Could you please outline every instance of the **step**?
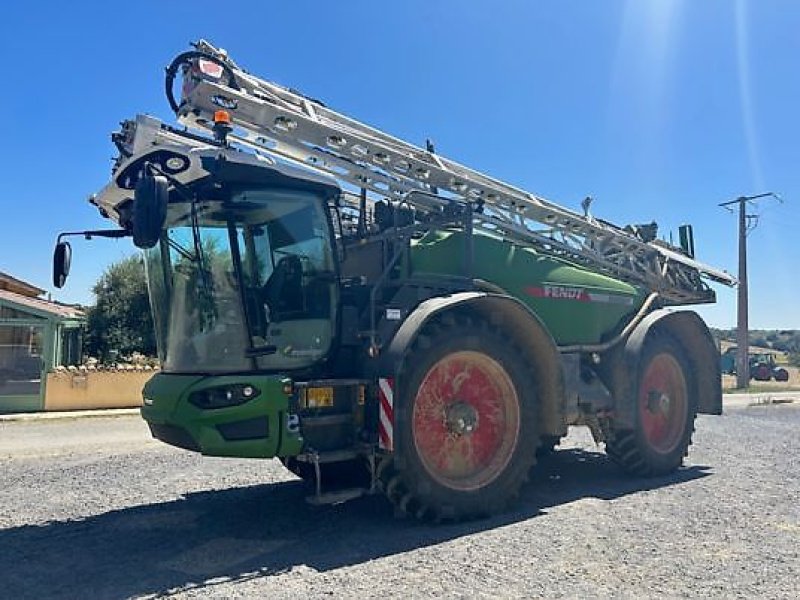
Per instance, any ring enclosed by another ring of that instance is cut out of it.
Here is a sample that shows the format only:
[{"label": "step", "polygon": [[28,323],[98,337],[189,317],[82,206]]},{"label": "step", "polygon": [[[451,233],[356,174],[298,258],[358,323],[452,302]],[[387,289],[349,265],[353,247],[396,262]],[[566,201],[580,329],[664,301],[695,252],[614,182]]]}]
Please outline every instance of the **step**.
[{"label": "step", "polygon": [[343,503],[360,497],[369,494],[369,488],[348,488],[312,495],[306,497],[306,502],[312,505],[318,506],[323,505],[334,505]]},{"label": "step", "polygon": [[296,460],[312,464],[315,462],[315,456],[320,464],[339,462],[355,459],[361,455],[360,453],[353,449],[341,449],[343,450],[326,451],[318,453],[305,453],[295,456]]},{"label": "step", "polygon": [[304,427],[320,427],[336,425],[345,425],[353,423],[353,413],[337,413],[337,414],[313,416],[301,416],[301,422]]}]

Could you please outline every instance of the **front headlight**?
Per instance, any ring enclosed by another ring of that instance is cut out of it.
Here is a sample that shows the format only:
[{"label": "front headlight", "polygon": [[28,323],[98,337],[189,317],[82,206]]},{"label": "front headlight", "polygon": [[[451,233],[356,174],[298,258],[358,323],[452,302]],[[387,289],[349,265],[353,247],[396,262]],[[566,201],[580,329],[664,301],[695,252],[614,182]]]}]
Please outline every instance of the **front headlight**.
[{"label": "front headlight", "polygon": [[189,396],[189,402],[199,408],[204,409],[213,409],[234,406],[243,404],[260,395],[260,390],[256,387],[250,384],[235,384],[209,388],[193,392]]}]

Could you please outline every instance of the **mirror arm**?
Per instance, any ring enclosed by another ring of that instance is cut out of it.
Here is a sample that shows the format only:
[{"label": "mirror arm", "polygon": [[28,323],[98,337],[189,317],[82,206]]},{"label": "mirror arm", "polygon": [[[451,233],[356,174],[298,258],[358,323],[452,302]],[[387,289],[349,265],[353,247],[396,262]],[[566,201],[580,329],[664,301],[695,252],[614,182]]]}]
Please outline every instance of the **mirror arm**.
[{"label": "mirror arm", "polygon": [[63,238],[73,236],[82,236],[87,240],[91,240],[93,237],[120,238],[132,236],[131,232],[124,229],[113,229],[111,230],[93,230],[69,232],[65,232],[58,234],[57,243],[61,242]]},{"label": "mirror arm", "polygon": [[71,248],[69,243],[64,241],[64,238],[72,236],[82,236],[89,241],[94,237],[121,238],[133,235],[125,229],[115,229],[113,230],[90,230],[74,232],[63,232],[58,235],[56,245],[53,256],[53,286],[59,289],[63,287],[69,274],[71,262]]}]

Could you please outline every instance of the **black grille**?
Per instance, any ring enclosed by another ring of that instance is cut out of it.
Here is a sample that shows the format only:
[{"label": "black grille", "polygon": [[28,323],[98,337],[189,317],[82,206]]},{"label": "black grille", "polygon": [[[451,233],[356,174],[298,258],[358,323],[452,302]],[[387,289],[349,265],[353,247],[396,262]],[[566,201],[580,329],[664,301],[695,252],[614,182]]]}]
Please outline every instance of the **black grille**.
[{"label": "black grille", "polygon": [[148,424],[153,437],[171,445],[188,450],[195,451],[200,451],[200,447],[198,444],[186,430],[178,426],[158,424]]},{"label": "black grille", "polygon": [[216,427],[224,439],[228,441],[236,441],[266,438],[269,436],[269,424],[267,416],[264,416],[235,422],[217,425]]}]

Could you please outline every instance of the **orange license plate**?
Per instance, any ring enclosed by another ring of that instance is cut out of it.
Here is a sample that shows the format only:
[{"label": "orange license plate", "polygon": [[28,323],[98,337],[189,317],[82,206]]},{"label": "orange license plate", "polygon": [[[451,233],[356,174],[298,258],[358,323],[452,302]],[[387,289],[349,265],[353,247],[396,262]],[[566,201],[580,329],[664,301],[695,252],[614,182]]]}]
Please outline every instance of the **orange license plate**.
[{"label": "orange license plate", "polygon": [[306,391],[306,403],[308,408],[332,407],[334,403],[334,395],[332,387],[317,387],[315,388],[308,388]]}]

